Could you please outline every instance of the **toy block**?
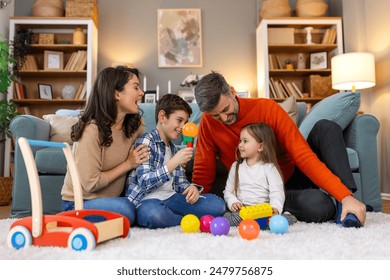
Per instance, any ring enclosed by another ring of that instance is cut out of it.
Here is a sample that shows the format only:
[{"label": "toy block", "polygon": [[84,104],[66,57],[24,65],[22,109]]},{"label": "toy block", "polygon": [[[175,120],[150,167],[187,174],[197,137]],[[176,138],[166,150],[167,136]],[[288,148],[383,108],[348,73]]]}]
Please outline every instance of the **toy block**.
[{"label": "toy block", "polygon": [[264,203],[262,204],[258,204],[250,206],[246,206],[242,207],[239,214],[240,216],[243,220],[248,219],[256,219],[268,217],[272,216],[273,210],[272,212],[272,208],[268,203]]}]

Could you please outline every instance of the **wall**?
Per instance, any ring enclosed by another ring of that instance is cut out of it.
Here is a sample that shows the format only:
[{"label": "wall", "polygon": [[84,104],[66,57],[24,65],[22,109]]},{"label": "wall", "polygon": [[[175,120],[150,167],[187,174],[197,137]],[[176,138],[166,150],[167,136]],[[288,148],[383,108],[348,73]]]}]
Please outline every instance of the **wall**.
[{"label": "wall", "polygon": [[381,125],[378,138],[379,151],[380,175],[382,193],[386,193],[384,196],[390,199],[390,174],[389,170],[390,160],[390,144],[389,140],[390,130],[390,116],[389,112],[390,100],[390,35],[390,18],[388,12],[390,9],[390,2],[387,0],[343,0],[344,21],[346,26],[345,41],[348,42],[345,47],[347,52],[358,51],[366,51],[375,54],[376,70],[376,86],[369,91],[364,93],[362,106],[366,112],[373,114],[379,121]]},{"label": "wall", "polygon": [[1,9],[0,10],[0,35],[6,38],[8,38],[9,34],[9,17],[13,15],[14,13],[14,2],[12,2],[5,7]]}]

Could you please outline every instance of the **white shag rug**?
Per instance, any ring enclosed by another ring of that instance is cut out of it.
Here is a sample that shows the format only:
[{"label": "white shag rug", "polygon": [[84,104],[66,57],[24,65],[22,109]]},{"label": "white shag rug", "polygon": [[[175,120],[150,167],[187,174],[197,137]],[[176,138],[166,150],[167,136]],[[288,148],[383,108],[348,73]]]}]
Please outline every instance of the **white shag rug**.
[{"label": "white shag rug", "polygon": [[106,259],[111,260],[124,260],[128,259],[141,260],[251,260],[259,259],[270,260],[390,260],[390,215],[382,213],[367,213],[366,225],[359,229],[342,227],[333,223],[313,224],[299,222],[289,227],[288,231],[285,235],[274,234],[269,231],[261,231],[257,239],[249,241],[245,240],[240,237],[236,228],[232,228],[227,236],[213,236],[212,234],[200,233],[189,234],[183,233],[180,226],[166,229],[152,230],[137,228],[131,228],[131,237],[126,239],[120,238],[111,240],[96,246],[95,250],[88,252],[75,252],[68,248],[52,247],[38,247],[34,246],[18,250],[8,248],[6,239],[12,219],[0,220],[0,259],[7,260],[75,260],[79,259],[88,260]]}]

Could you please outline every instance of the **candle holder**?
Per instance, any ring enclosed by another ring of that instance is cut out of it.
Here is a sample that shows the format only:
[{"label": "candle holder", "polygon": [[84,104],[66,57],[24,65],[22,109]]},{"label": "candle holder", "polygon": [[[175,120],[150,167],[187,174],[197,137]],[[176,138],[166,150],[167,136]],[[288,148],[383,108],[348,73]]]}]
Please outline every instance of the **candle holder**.
[{"label": "candle holder", "polygon": [[313,30],[313,27],[307,27],[303,29],[306,31],[307,34],[306,37],[306,44],[313,44],[312,39],[311,31]]}]

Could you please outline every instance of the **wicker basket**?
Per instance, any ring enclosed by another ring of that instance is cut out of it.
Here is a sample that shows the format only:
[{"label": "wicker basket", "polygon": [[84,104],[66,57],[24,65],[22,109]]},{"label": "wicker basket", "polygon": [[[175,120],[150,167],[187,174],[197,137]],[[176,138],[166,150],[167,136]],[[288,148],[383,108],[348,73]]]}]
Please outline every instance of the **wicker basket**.
[{"label": "wicker basket", "polygon": [[303,88],[304,92],[308,92],[312,98],[324,98],[333,94],[337,92],[336,90],[332,89],[331,78],[331,76],[310,75],[310,76],[303,81]]},{"label": "wicker basket", "polygon": [[65,16],[68,17],[85,17],[92,18],[96,25],[97,27],[98,23],[98,8],[96,0],[67,0],[66,3],[66,9]]},{"label": "wicker basket", "polygon": [[9,204],[11,201],[12,196],[12,192],[13,178],[11,177],[0,177],[0,206],[2,206],[9,205]]}]

